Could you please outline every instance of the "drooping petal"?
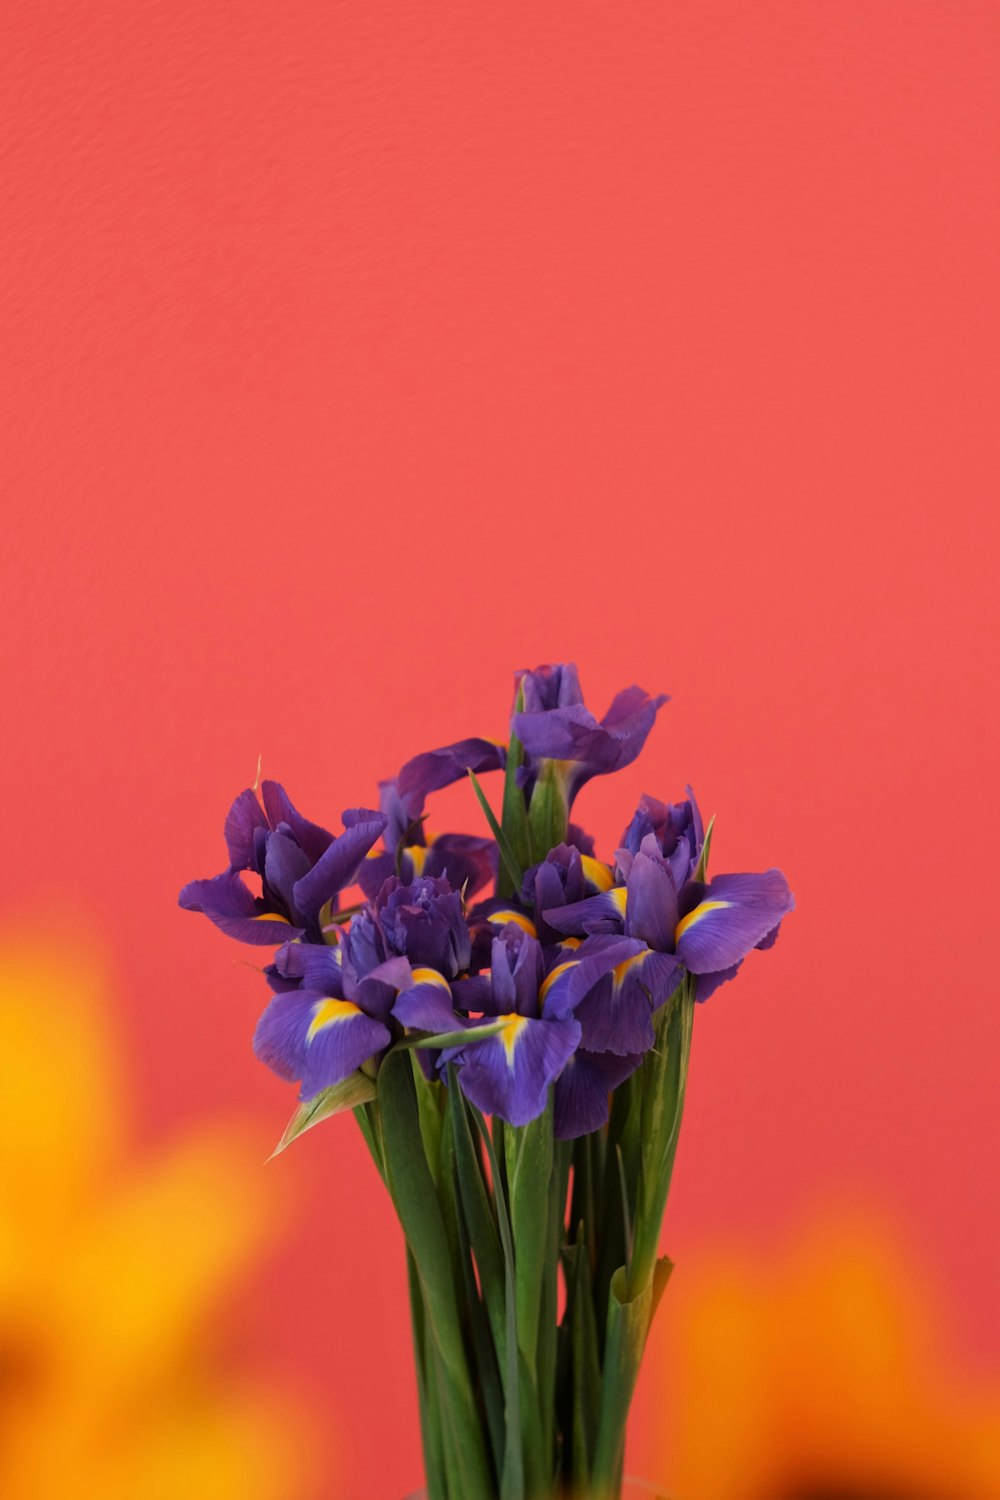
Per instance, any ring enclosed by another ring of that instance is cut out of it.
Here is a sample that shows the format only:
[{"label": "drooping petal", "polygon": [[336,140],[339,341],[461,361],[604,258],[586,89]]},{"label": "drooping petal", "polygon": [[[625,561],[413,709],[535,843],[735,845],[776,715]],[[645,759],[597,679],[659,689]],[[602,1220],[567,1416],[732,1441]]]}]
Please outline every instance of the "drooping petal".
[{"label": "drooping petal", "polygon": [[555,951],[555,962],[546,975],[539,992],[539,1002],[542,1013],[550,1019],[560,1019],[573,1013],[578,1005],[600,980],[622,966],[646,954],[648,950],[641,941],[620,935],[591,936],[580,947]]},{"label": "drooping petal", "polygon": [[578,1044],[581,1029],[575,1020],[553,1021],[535,1020],[512,1013],[501,1035],[472,1043],[461,1049],[460,1084],[467,1097],[484,1113],[498,1115],[508,1123],[517,1126],[526,1124],[544,1111],[549,1086],[557,1078]]},{"label": "drooping petal", "polygon": [[723,984],[735,978],[742,964],[742,960],[727,969],[695,976],[695,1001],[702,1003],[706,1000]]},{"label": "drooping petal", "polygon": [[261,829],[266,832],[268,828],[267,820],[254,791],[248,787],[237,796],[227,814],[224,827],[225,838],[229,854],[231,870],[257,869],[254,857],[254,829]]},{"label": "drooping petal", "polygon": [[457,891],[463,891],[465,898],[469,899],[495,878],[498,860],[496,845],[492,838],[460,834],[443,834],[438,836],[427,846],[422,871],[415,871],[430,877],[447,877],[450,885]]},{"label": "drooping petal", "polygon": [[258,1058],[288,1081],[296,1081],[301,1078],[305,1065],[308,1029],[312,1020],[315,1007],[321,997],[311,992],[298,989],[276,995],[261,1015],[254,1034],[253,1047]]},{"label": "drooping petal", "polygon": [[367,1014],[383,1022],[388,1022],[397,994],[412,983],[412,970],[406,958],[394,957],[358,978],[348,965],[345,975],[345,996],[355,1002]]},{"label": "drooping petal", "polygon": [[575,903],[544,910],[545,922],[557,931],[573,935],[608,933],[621,933],[624,928],[627,910],[627,890],[625,886],[616,886]]},{"label": "drooping petal", "polygon": [[327,901],[335,902],[340,891],[354,883],[364,858],[384,831],[386,824],[385,814],[359,809],[344,813],[345,831],[334,839],[312,870],[297,881],[294,890],[295,906],[305,917],[315,917]]},{"label": "drooping petal", "polygon": [[618,770],[630,763],[638,756],[655,722],[657,711],[669,701],[669,695],[659,694],[653,697],[635,684],[618,693],[601,722],[601,727],[617,746],[617,753],[609,769]]},{"label": "drooping petal", "polygon": [[600,1129],[607,1122],[609,1111],[609,1094],[629,1077],[642,1062],[643,1053],[624,1055],[590,1053],[579,1047],[569,1060],[555,1083],[554,1108],[554,1135],[560,1139],[571,1139]]},{"label": "drooping petal", "polygon": [[283,823],[288,825],[296,841],[306,854],[311,865],[316,864],[333,841],[333,834],[306,819],[294,806],[281,784],[270,780],[263,780],[261,787],[263,802],[271,828],[276,829]]},{"label": "drooping petal", "polygon": [[716,972],[733,966],[761,941],[767,939],[782,919],[795,905],[784,876],[779,870],[773,869],[761,874],[722,875],[711,881],[698,903],[681,918],[676,929],[676,955],[689,971],[696,974]]},{"label": "drooping petal", "polygon": [[280,974],[287,979],[297,981],[300,988],[331,997],[344,997],[343,953],[339,947],[299,942],[285,943],[276,955],[276,965]]},{"label": "drooping petal", "polygon": [[412,984],[397,996],[391,1012],[399,1022],[407,1027],[432,1033],[440,1033],[459,1029],[467,1023],[456,1014],[450,985],[443,975],[433,970],[418,967],[412,971]]},{"label": "drooping petal", "polygon": [[658,710],[667,700],[662,694],[655,699],[634,685],[620,692],[601,722],[581,703],[515,714],[512,727],[530,756],[578,763],[571,782],[574,790],[595,774],[613,772],[629,764],[639,754],[652,727]]},{"label": "drooping petal", "polygon": [[323,998],[316,1007],[307,1034],[307,1048],[301,1083],[300,1097],[305,1101],[342,1080],[390,1044],[392,1035],[384,1024],[366,1014],[350,1002]]},{"label": "drooping petal", "polygon": [[621,1055],[646,1051],[654,1042],[653,1013],[673,992],[681,978],[681,970],[674,956],[645,949],[625,959],[599,981],[576,1006],[574,1012],[583,1029],[583,1042],[588,1050],[600,1053],[609,1052]]},{"label": "drooping petal", "polygon": [[502,769],[506,762],[506,749],[501,743],[482,738],[473,737],[415,756],[403,766],[397,779],[400,794],[408,800],[417,799],[421,805],[426,796],[464,778],[470,769],[478,774],[495,769]]},{"label": "drooping petal", "polygon": [[282,914],[268,911],[261,899],[253,896],[237,872],[227,871],[215,877],[191,882],[182,889],[177,902],[184,909],[203,913],[226,934],[238,941],[259,945],[274,946],[302,934],[302,929],[291,924]]},{"label": "drooping petal", "polygon": [[366,1015],[354,1003],[298,989],[275,996],[259,1020],[254,1037],[254,1049],[258,1057],[283,1077],[302,1080],[301,1097],[304,1101],[340,1081],[390,1043],[391,1037],[386,1026]]}]

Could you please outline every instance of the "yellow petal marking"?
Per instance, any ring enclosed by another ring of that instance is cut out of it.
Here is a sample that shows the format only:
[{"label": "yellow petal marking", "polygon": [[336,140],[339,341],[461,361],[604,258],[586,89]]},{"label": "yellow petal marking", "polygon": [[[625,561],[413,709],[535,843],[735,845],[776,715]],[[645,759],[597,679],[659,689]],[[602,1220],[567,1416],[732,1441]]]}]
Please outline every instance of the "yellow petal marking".
[{"label": "yellow petal marking", "polygon": [[722,900],[709,900],[700,903],[677,924],[674,935],[676,943],[688,929],[714,910],[730,907],[734,903]]},{"label": "yellow petal marking", "polygon": [[610,888],[606,893],[620,915],[624,916],[626,911],[627,893],[626,887],[622,886]]},{"label": "yellow petal marking", "polygon": [[521,913],[512,910],[504,909],[490,914],[489,922],[499,925],[505,925],[510,922],[514,923],[532,937],[537,937],[537,929],[530,919]]},{"label": "yellow petal marking", "polygon": [[539,1002],[543,1003],[552,985],[560,975],[578,964],[580,960],[568,960],[557,966],[546,976],[539,991]]},{"label": "yellow petal marking", "polygon": [[620,989],[628,973],[631,969],[644,963],[649,954],[649,949],[628,958],[614,968],[612,972],[615,989]]},{"label": "yellow petal marking", "polygon": [[261,922],[280,922],[287,925],[291,925],[288,918],[277,913],[262,913],[251,918],[252,921]]},{"label": "yellow petal marking", "polygon": [[307,1042],[311,1042],[319,1031],[350,1018],[361,1013],[360,1008],[352,1002],[336,999],[325,999],[318,1004],[306,1035]]},{"label": "yellow petal marking", "polygon": [[415,984],[431,983],[440,986],[450,993],[450,987],[447,981],[441,973],[429,967],[420,967],[412,970],[412,977]]},{"label": "yellow petal marking", "polygon": [[527,1018],[513,1014],[505,1018],[503,1030],[499,1034],[500,1038],[506,1051],[509,1066],[513,1067],[514,1050],[521,1035],[528,1022]]},{"label": "yellow petal marking", "polygon": [[610,890],[613,884],[613,876],[609,867],[591,856],[581,855],[581,863],[584,875],[588,882],[602,892]]},{"label": "yellow petal marking", "polygon": [[410,858],[415,878],[422,875],[428,852],[426,846],[412,845],[404,848],[404,854]]},{"label": "yellow petal marking", "polygon": [[580,947],[583,939],[576,936],[568,936],[560,939],[559,946],[564,949],[575,950]]}]

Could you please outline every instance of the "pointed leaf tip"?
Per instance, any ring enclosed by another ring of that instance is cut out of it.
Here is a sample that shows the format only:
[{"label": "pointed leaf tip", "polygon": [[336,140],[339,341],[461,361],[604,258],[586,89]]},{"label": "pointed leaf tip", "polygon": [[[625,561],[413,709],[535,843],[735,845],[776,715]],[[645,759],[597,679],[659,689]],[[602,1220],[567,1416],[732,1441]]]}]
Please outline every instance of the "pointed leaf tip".
[{"label": "pointed leaf tip", "polygon": [[372,1101],[376,1096],[375,1080],[358,1070],[339,1083],[322,1091],[311,1099],[301,1104],[292,1117],[282,1137],[267,1160],[271,1161],[280,1154],[297,1138],[324,1119]]}]

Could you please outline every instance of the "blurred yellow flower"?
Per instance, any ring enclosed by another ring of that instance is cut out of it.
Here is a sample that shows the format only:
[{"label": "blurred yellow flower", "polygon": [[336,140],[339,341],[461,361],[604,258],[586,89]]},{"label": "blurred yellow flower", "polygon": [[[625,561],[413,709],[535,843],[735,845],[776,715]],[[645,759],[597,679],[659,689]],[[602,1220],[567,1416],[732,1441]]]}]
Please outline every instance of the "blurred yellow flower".
[{"label": "blurred yellow flower", "polygon": [[230,1132],[208,1131],[152,1160],[133,1159],[99,977],[92,966],[70,966],[39,944],[0,952],[0,1495],[7,1500],[287,1500],[305,1483],[300,1420],[272,1391],[223,1369],[211,1349],[213,1305],[260,1251],[264,1230],[259,1161],[251,1160]]},{"label": "blurred yellow flower", "polygon": [[668,1312],[656,1339],[660,1368],[655,1378],[663,1421],[658,1426],[659,1451],[648,1464],[681,1500],[991,1500],[1000,1495],[1000,1442],[995,1395],[983,1378],[961,1372],[946,1352],[932,1295],[888,1234],[855,1219],[837,1217],[805,1233],[779,1256],[723,1259],[678,1274],[660,1313]]}]

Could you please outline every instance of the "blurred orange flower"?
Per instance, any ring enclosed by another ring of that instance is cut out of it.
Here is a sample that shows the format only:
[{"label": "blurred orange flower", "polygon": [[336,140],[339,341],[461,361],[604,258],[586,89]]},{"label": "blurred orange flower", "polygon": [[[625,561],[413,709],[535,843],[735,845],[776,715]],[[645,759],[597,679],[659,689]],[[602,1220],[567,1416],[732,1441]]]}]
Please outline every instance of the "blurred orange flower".
[{"label": "blurred orange flower", "polygon": [[845,1217],[817,1226],[770,1260],[722,1259],[678,1276],[669,1293],[674,1301],[655,1342],[662,1353],[660,1392],[667,1392],[667,1422],[660,1427],[661,1447],[649,1466],[670,1478],[669,1491],[685,1500],[985,1500],[1000,1495],[1000,1444],[994,1395],[985,1379],[960,1370],[946,1352],[932,1295],[889,1234]]},{"label": "blurred orange flower", "polygon": [[305,1480],[298,1419],[266,1388],[222,1368],[211,1347],[213,1305],[260,1250],[264,1229],[258,1162],[249,1158],[230,1132],[205,1132],[153,1160],[134,1161],[100,984],[93,966],[70,966],[41,944],[0,952],[0,1492],[6,1500],[171,1500],[190,1496],[226,1500],[288,1500]]}]

